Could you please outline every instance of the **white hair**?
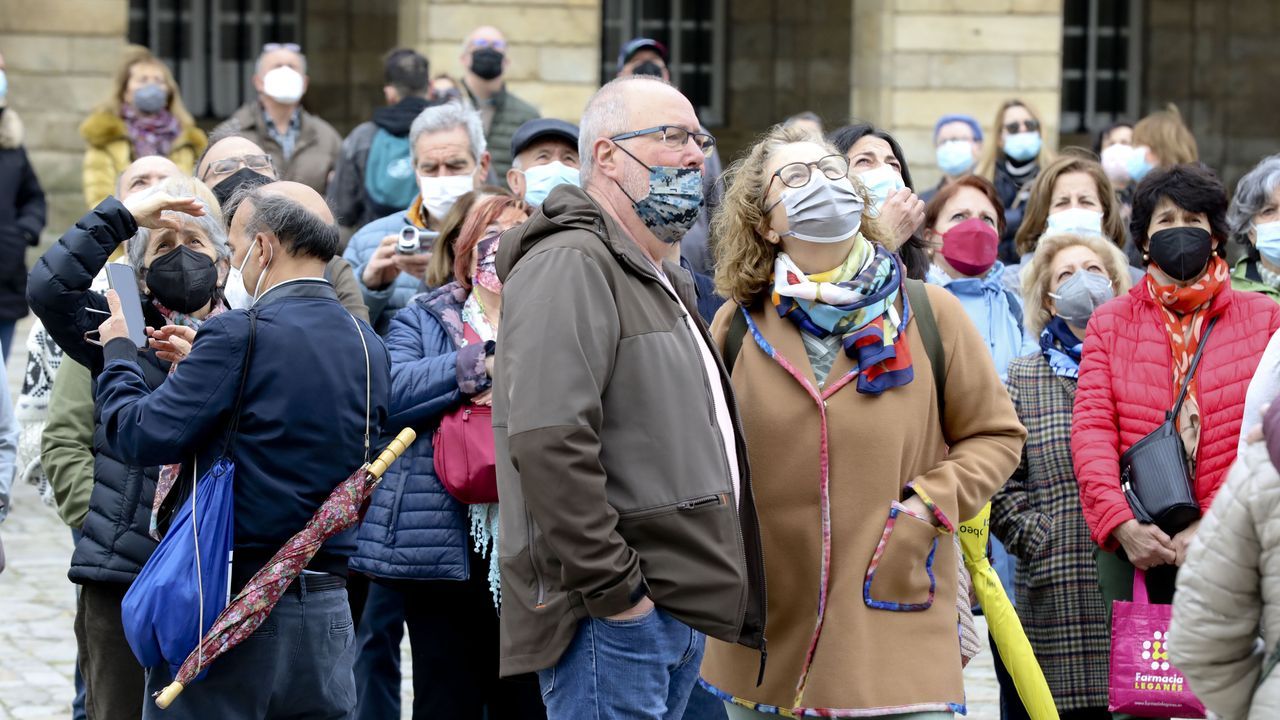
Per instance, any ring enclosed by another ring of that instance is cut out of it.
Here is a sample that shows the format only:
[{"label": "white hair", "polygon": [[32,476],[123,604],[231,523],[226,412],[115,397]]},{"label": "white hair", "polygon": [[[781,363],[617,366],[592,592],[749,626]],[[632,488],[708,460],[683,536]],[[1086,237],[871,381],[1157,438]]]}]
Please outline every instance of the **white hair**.
[{"label": "white hair", "polygon": [[628,76],[614,79],[599,89],[589,100],[581,119],[578,145],[581,183],[584,187],[591,181],[594,171],[593,146],[598,139],[616,136],[629,130],[629,108],[626,97],[627,85],[634,83],[659,83],[672,88],[671,84],[659,78],[647,76]]},{"label": "white hair", "polygon": [[471,152],[475,162],[479,163],[487,148],[482,119],[479,112],[456,101],[430,107],[422,111],[414,120],[410,129],[409,138],[412,160],[417,165],[417,141],[423,134],[442,132],[462,127],[468,135]]},{"label": "white hair", "polygon": [[[301,75],[307,75],[307,60],[305,55],[301,52],[296,52],[283,48],[279,48],[270,52],[277,52],[281,49],[287,50],[298,56],[301,62]],[[261,52],[255,63],[255,74],[259,76],[263,75],[263,61],[268,52]]]}]

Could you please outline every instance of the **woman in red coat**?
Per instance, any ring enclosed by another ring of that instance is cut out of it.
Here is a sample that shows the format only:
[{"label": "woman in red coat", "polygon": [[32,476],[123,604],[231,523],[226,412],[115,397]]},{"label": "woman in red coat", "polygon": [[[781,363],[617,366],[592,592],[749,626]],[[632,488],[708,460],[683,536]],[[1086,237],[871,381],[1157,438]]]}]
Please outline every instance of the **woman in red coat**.
[{"label": "woman in red coat", "polygon": [[1177,422],[1200,509],[1207,510],[1235,457],[1247,387],[1271,336],[1280,326],[1280,307],[1259,293],[1233,291],[1225,259],[1227,196],[1214,173],[1200,166],[1180,165],[1154,171],[1134,190],[1131,232],[1147,263],[1147,274],[1130,292],[1096,310],[1088,326],[1073,417],[1072,450],[1083,510],[1093,539],[1101,548],[1098,556],[1099,578],[1107,609],[1115,599],[1131,599],[1134,567],[1145,570],[1151,601],[1171,603],[1177,570],[1198,527],[1198,520],[1171,537],[1154,525],[1137,522],[1121,489],[1119,458],[1124,451],[1164,422],[1209,320],[1217,318]]}]

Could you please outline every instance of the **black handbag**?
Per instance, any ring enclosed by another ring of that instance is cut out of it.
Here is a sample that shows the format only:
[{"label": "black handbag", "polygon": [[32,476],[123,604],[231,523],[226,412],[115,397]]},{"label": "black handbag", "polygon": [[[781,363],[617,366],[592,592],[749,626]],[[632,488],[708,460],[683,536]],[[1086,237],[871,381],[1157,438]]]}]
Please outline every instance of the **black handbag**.
[{"label": "black handbag", "polygon": [[1173,408],[1167,412],[1165,421],[1155,430],[1135,443],[1120,456],[1122,490],[1136,518],[1140,523],[1155,524],[1170,537],[1184,529],[1200,517],[1201,511],[1195,496],[1182,441],[1175,425],[1191,380],[1195,374],[1208,338],[1218,318],[1214,317],[1206,326]]}]

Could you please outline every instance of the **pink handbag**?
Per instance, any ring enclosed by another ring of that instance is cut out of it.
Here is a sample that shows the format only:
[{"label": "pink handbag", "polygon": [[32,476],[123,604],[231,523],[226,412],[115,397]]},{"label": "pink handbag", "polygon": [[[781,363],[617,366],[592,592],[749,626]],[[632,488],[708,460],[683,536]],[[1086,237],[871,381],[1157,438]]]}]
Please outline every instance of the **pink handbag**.
[{"label": "pink handbag", "polygon": [[433,437],[434,468],[445,488],[454,498],[465,504],[496,503],[498,499],[496,480],[495,451],[491,407],[466,403],[444,416]]},{"label": "pink handbag", "polygon": [[1169,663],[1168,632],[1173,606],[1149,603],[1144,571],[1135,569],[1133,592],[1133,602],[1115,601],[1113,605],[1110,674],[1109,710],[1147,718],[1205,718],[1206,708],[1191,691],[1184,675]]}]

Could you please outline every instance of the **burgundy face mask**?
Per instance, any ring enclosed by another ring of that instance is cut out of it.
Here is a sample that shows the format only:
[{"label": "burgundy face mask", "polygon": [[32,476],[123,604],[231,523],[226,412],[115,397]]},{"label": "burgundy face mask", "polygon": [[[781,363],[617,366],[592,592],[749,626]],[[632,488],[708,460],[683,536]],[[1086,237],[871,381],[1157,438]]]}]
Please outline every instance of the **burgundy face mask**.
[{"label": "burgundy face mask", "polygon": [[972,277],[982,276],[992,268],[997,258],[999,239],[996,230],[979,218],[972,218],[953,227],[943,234],[942,255],[954,269],[964,275]]}]

